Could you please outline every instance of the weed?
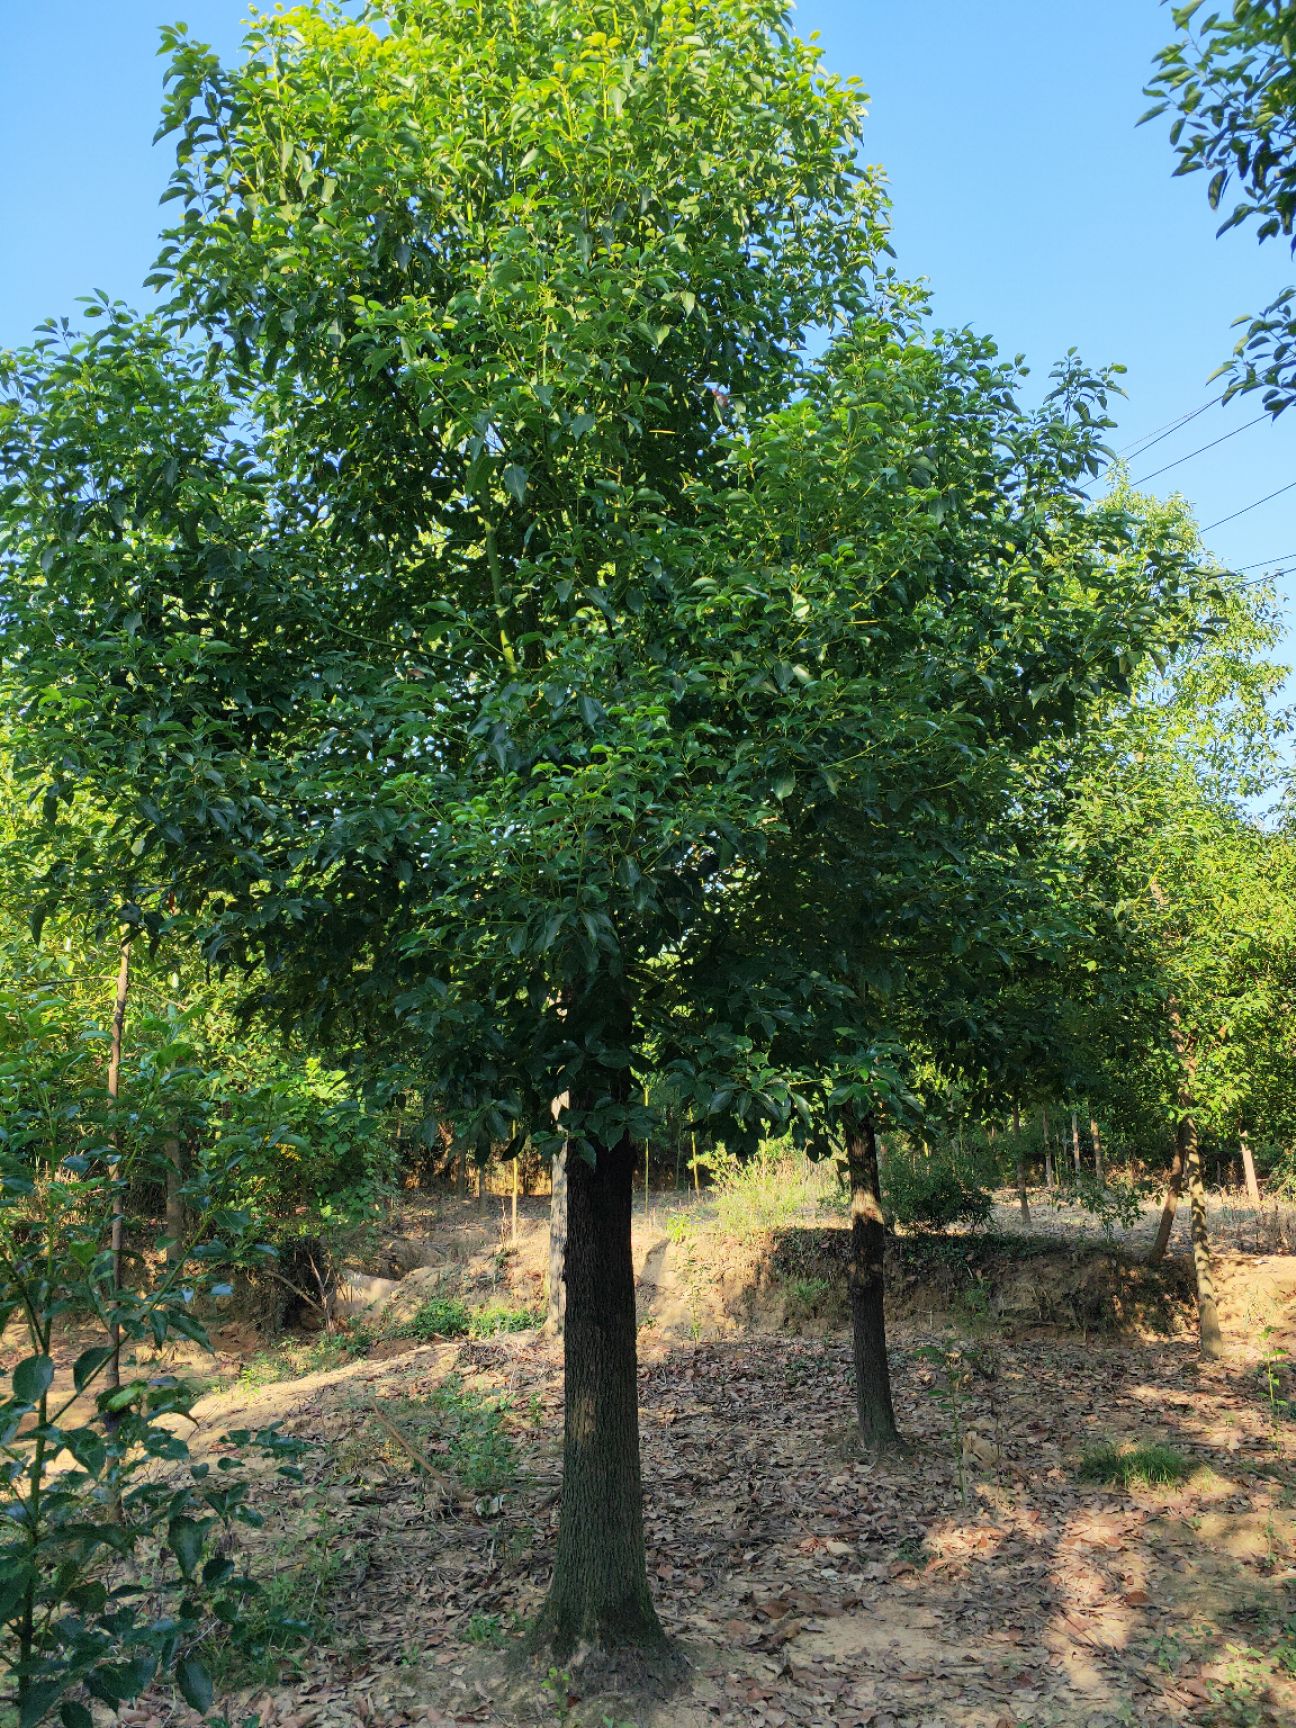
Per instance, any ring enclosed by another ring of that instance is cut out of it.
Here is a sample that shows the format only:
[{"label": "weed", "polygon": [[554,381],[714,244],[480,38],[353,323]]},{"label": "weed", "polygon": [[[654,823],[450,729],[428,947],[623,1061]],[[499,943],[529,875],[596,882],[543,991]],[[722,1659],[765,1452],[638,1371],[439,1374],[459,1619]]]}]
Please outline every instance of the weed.
[{"label": "weed", "polygon": [[491,1304],[470,1314],[468,1330],[470,1337],[478,1338],[531,1330],[542,1324],[544,1316],[540,1309],[527,1306],[514,1307],[504,1304]]},{"label": "weed", "polygon": [[946,1411],[950,1426],[950,1437],[956,1462],[957,1476],[961,1503],[966,1507],[968,1502],[967,1479],[963,1448],[962,1392],[968,1382],[969,1374],[960,1349],[930,1345],[914,1350],[915,1358],[930,1362],[935,1370],[928,1391]]},{"label": "weed", "polygon": [[500,1615],[475,1612],[470,1617],[464,1636],[469,1643],[482,1647],[501,1648],[506,1640]]},{"label": "weed", "polygon": [[432,1297],[423,1302],[414,1313],[391,1329],[389,1336],[426,1341],[461,1337],[482,1338],[530,1330],[542,1323],[543,1315],[539,1309],[526,1306],[517,1307],[495,1302],[475,1310],[470,1309],[460,1299],[452,1297]]},{"label": "weed", "polygon": [[1111,1483],[1127,1488],[1135,1484],[1152,1485],[1167,1485],[1185,1481],[1195,1471],[1193,1463],[1172,1447],[1160,1443],[1141,1446],[1117,1446],[1108,1440],[1085,1450],[1076,1473],[1080,1481]]},{"label": "weed", "polygon": [[483,1496],[498,1495],[514,1484],[517,1473],[515,1448],[503,1425],[509,1407],[506,1400],[487,1397],[465,1385],[458,1376],[449,1376],[431,1396],[430,1406],[443,1420],[443,1429],[449,1460],[466,1491]]},{"label": "weed", "polygon": [[1261,1331],[1261,1340],[1264,1347],[1260,1368],[1264,1379],[1275,1446],[1280,1446],[1278,1434],[1281,1420],[1296,1418],[1296,1403],[1282,1395],[1280,1372],[1289,1358],[1289,1350],[1275,1341],[1275,1327],[1267,1326]]},{"label": "weed", "polygon": [[214,1632],[203,1644],[202,1655],[218,1691],[256,1685],[273,1685],[281,1679],[285,1667],[300,1667],[299,1652],[307,1646],[314,1651],[331,1643],[333,1618],[328,1611],[328,1600],[341,1568],[341,1555],[330,1540],[330,1532],[321,1518],[304,1540],[287,1542],[270,1559],[270,1567],[259,1588],[243,1598],[239,1613],[240,1641],[232,1643],[223,1631]]},{"label": "weed", "polygon": [[719,1173],[715,1185],[717,1223],[723,1233],[732,1238],[747,1239],[787,1227],[799,1217],[817,1212],[821,1201],[835,1194],[835,1178],[830,1164],[816,1164],[799,1155],[793,1155],[785,1143],[767,1143],[753,1159]]},{"label": "weed", "polygon": [[467,1306],[456,1297],[432,1297],[425,1300],[407,1319],[390,1328],[389,1336],[422,1340],[468,1336],[470,1328],[470,1315]]}]

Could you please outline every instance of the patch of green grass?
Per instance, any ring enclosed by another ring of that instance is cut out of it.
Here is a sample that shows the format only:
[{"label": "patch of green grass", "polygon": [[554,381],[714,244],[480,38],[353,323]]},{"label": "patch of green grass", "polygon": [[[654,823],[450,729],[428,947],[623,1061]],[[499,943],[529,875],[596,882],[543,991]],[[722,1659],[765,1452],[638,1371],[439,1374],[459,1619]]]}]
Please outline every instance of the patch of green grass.
[{"label": "patch of green grass", "polygon": [[366,1353],[373,1341],[373,1334],[366,1329],[355,1329],[350,1332],[321,1333],[308,1340],[285,1341],[275,1348],[257,1353],[244,1362],[239,1375],[239,1386],[251,1390],[337,1368]]},{"label": "patch of green grass", "polygon": [[541,1324],[544,1316],[538,1308],[527,1306],[512,1306],[496,1303],[471,1312],[469,1318],[469,1336],[476,1338],[532,1330]]},{"label": "patch of green grass", "polygon": [[517,1467],[515,1447],[504,1426],[510,1407],[506,1399],[489,1397],[464,1384],[459,1376],[449,1376],[431,1396],[428,1404],[440,1419],[439,1428],[447,1443],[449,1462],[467,1492],[487,1497],[504,1491],[516,1481]]},{"label": "patch of green grass", "polygon": [[464,1634],[467,1642],[482,1647],[501,1648],[505,1642],[505,1635],[500,1615],[475,1612],[470,1618]]},{"label": "patch of green grass", "polygon": [[388,1336],[421,1340],[464,1338],[481,1338],[529,1330],[539,1325],[543,1317],[537,1308],[495,1303],[473,1310],[457,1297],[436,1296],[428,1299],[407,1319],[391,1328]]},{"label": "patch of green grass", "polygon": [[436,1338],[468,1337],[470,1326],[470,1315],[467,1306],[458,1297],[429,1297],[405,1320],[391,1327],[388,1336],[428,1340]]},{"label": "patch of green grass", "polygon": [[1133,1485],[1168,1485],[1184,1481],[1195,1471],[1194,1463],[1172,1447],[1161,1443],[1139,1446],[1117,1446],[1111,1442],[1105,1441],[1087,1449],[1080,1462],[1077,1472],[1079,1480],[1087,1482],[1104,1482],[1128,1488]]},{"label": "patch of green grass", "polygon": [[341,1557],[322,1526],[302,1542],[286,1543],[266,1563],[258,1558],[250,1566],[259,1586],[241,1599],[235,1630],[219,1630],[205,1640],[200,1653],[218,1693],[247,1686],[277,1684],[287,1668],[300,1668],[300,1652],[307,1647],[315,1651],[332,1643],[334,1617],[328,1602],[341,1568]]},{"label": "patch of green grass", "polygon": [[826,1162],[816,1164],[780,1143],[771,1143],[748,1162],[723,1170],[714,1186],[717,1222],[722,1234],[742,1239],[785,1228],[801,1217],[813,1217],[838,1188],[832,1165]]}]

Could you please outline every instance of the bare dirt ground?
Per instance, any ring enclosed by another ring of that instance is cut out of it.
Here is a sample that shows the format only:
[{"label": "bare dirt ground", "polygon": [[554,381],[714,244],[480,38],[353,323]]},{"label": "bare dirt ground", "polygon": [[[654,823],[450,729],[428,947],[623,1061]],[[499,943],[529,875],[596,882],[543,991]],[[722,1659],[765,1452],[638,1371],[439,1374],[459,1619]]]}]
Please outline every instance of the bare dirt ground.
[{"label": "bare dirt ground", "polygon": [[[654,1200],[650,1218],[637,1220],[644,1467],[650,1574],[664,1625],[686,1655],[685,1679],[670,1698],[600,1694],[584,1682],[580,1662],[549,1674],[520,1657],[521,1628],[539,1605],[552,1560],[560,1491],[560,1350],[539,1332],[452,1343],[370,1342],[368,1354],[292,1380],[265,1383],[264,1362],[200,1404],[196,1453],[219,1454],[225,1429],[275,1420],[310,1443],[304,1487],[266,1479],[267,1527],[253,1539],[252,1564],[314,1628],[311,1642],[275,1671],[226,1675],[229,1722],[255,1715],[272,1728],[565,1723],[611,1728],[810,1724],[818,1728],[1102,1728],[1118,1724],[1280,1724],[1296,1720],[1296,1426],[1282,1400],[1296,1400],[1296,1378],[1276,1348],[1296,1344],[1296,1259],[1227,1253],[1219,1260],[1229,1360],[1203,1367],[1183,1323],[1184,1266],[1171,1263],[1170,1336],[1064,1331],[996,1313],[1003,1260],[978,1262],[950,1309],[898,1290],[893,1334],[897,1411],[912,1451],[877,1463],[854,1446],[848,1354],[822,1257],[780,1273],[773,1238],[723,1239],[712,1207]],[[415,1205],[401,1221],[398,1257],[420,1241],[444,1288],[472,1303],[539,1299],[545,1203],[530,1201],[516,1250],[503,1241],[495,1204]],[[1122,1487],[1080,1480],[1080,1458],[1098,1442],[1171,1445],[1191,1471],[1175,1485]],[[1040,1243],[1011,1272],[1041,1290],[1089,1278],[1104,1256]],[[126,1725],[184,1723],[185,1709],[149,1701],[121,1712]]]}]

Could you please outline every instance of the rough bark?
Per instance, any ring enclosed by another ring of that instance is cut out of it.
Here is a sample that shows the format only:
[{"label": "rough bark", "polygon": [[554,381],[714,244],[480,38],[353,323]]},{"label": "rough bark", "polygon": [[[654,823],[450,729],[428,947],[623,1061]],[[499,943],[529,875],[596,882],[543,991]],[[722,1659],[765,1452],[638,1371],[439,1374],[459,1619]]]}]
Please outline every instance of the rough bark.
[{"label": "rough bark", "polygon": [[647,1651],[665,1644],[647,1584],[639,1446],[635,1298],[631,1240],[635,1148],[627,1134],[617,1145],[594,1147],[594,1162],[572,1155],[567,1166],[566,1318],[564,1327],[565,1407],[563,1485],[556,1556],[549,1594],[537,1624],[536,1641],[562,1660],[580,1645],[603,1651]]},{"label": "rough bark", "polygon": [[1082,1167],[1078,1123],[1076,1112],[1072,1110],[1071,1115],[1071,1125],[1073,1156],[1076,1174],[1080,1175]]},{"label": "rough bark", "polygon": [[879,1450],[899,1444],[891,1390],[885,1328],[884,1270],[885,1231],[880,1192],[880,1178],[875,1128],[872,1119],[848,1117],[844,1125],[851,1196],[851,1240],[849,1270],[849,1289],[857,1414],[862,1438],[867,1445]]},{"label": "rough bark", "polygon": [[1105,1172],[1099,1126],[1095,1118],[1091,1116],[1090,1121],[1090,1131],[1094,1157],[1095,1172],[1097,1180],[1100,1186],[1105,1188]]},{"label": "rough bark", "polygon": [[1257,1208],[1261,1206],[1261,1197],[1254,1160],[1246,1130],[1240,1130],[1240,1149],[1243,1166],[1246,1190],[1250,1203]]}]

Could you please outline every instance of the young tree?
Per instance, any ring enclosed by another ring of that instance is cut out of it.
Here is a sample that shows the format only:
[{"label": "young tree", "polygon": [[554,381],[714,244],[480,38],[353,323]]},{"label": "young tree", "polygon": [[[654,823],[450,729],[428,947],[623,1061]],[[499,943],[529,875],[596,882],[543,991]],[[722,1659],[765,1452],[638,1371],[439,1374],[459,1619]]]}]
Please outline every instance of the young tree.
[{"label": "young tree", "polygon": [[[857,167],[860,93],[826,77],[775,1],[395,0],[356,19],[323,1],[259,23],[232,69],[176,31],[166,129],[180,133],[174,190],[186,207],[158,272],[196,349],[107,306],[92,338],[43,343],[10,363],[4,420],[5,677],[23,716],[18,767],[55,805],[82,781],[107,788],[119,842],[205,931],[218,963],[255,965],[259,999],[342,1043],[363,1034],[410,1054],[468,1145],[567,1144],[564,1490],[553,1585],[537,1634],[555,1650],[652,1646],[661,1636],[647,1587],[639,1469],[630,1206],[636,1142],[655,1129],[639,1088],[652,1063],[731,1141],[810,1112],[803,1036],[778,1033],[865,994],[854,957],[819,968],[827,993],[805,992],[773,948],[746,954],[735,932],[748,907],[787,887],[821,950],[836,941],[831,881],[855,883],[870,926],[903,901],[959,821],[969,834],[1012,757],[1127,677],[1185,591],[1184,560],[1145,538],[1122,507],[1085,509],[1078,486],[1099,464],[1102,383],[1069,364],[1043,414],[1023,414],[988,344],[919,340],[907,294],[871,272],[881,241],[879,192]],[[803,353],[813,325],[850,326],[821,367]]]}]

